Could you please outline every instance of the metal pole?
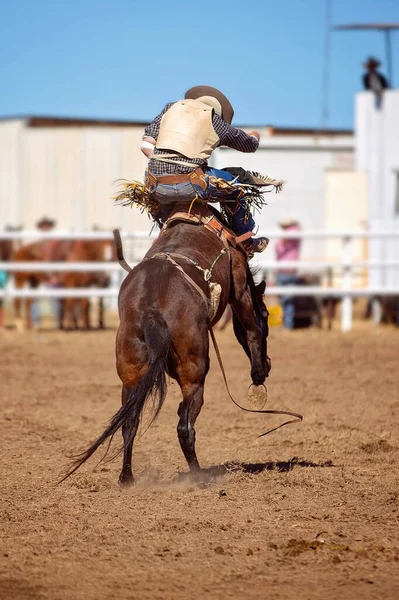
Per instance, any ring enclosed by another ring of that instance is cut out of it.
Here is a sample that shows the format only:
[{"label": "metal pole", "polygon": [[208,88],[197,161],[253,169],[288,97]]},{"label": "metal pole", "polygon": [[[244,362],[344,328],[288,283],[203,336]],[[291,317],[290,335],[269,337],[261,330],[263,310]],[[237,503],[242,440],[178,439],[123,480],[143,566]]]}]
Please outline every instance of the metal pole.
[{"label": "metal pole", "polygon": [[325,11],[325,29],[324,52],[324,59],[322,83],[322,127],[326,128],[328,123],[329,113],[329,89],[330,45],[331,35],[330,31],[331,13],[331,0],[326,0]]},{"label": "metal pole", "polygon": [[352,330],[352,296],[348,294],[345,296],[345,290],[350,290],[352,286],[352,238],[346,235],[343,239],[343,291],[341,323],[341,331],[346,332]]},{"label": "metal pole", "polygon": [[387,68],[388,82],[390,87],[393,88],[393,83],[392,64],[392,60],[391,37],[391,32],[388,28],[384,31],[385,35],[386,54],[387,64]]}]

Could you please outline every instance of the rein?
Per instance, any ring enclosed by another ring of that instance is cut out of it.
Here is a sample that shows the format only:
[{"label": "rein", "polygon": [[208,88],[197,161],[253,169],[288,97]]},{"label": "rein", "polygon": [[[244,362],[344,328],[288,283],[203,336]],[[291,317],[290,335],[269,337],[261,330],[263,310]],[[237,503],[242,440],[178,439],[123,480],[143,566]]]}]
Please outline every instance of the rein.
[{"label": "rein", "polygon": [[[212,326],[209,320],[208,328],[219,364],[227,392],[230,399],[239,409],[246,412],[260,414],[264,414],[285,415],[295,417],[259,435],[258,438],[263,437],[277,430],[286,425],[303,421],[303,415],[291,411],[272,409],[251,409],[241,406],[233,397],[229,388],[227,378],[222,359]],[[204,280],[209,284],[213,269],[218,260],[227,252],[224,248],[216,258],[209,269],[204,269],[195,261],[181,254],[164,252],[155,254],[146,258],[146,260],[150,260],[156,258],[166,259],[170,262],[181,272],[184,277],[190,284],[201,296],[209,311],[209,302],[207,297],[204,292],[190,276],[184,271],[183,267],[176,262],[172,257],[183,259],[189,262],[204,273]]]},{"label": "rein", "polygon": [[[241,406],[233,397],[229,389],[227,378],[220,352],[211,323],[209,321],[208,328],[219,364],[227,392],[230,399],[239,409],[246,412],[260,414],[266,414],[285,415],[294,417],[258,436],[258,438],[263,437],[273,432],[286,425],[303,421],[303,415],[290,411],[270,409],[251,409]],[[167,260],[173,264],[190,284],[200,295],[204,302],[209,312],[209,301],[205,293],[173,258],[170,253],[165,252],[159,253],[145,259],[148,260],[154,258],[162,258]],[[172,253],[177,258],[183,259],[203,272],[205,280],[209,287],[213,268],[221,257],[228,252],[226,246],[215,259],[209,269],[203,269],[197,262],[190,258],[180,254]],[[117,253],[118,260],[122,267],[128,272],[132,270],[123,257],[122,245],[119,229],[113,231]]]},{"label": "rein", "polygon": [[233,397],[229,389],[227,378],[219,349],[212,326],[209,324],[209,330],[215,351],[228,395],[232,402],[240,409],[246,412],[261,414],[267,414],[286,415],[294,417],[294,419],[289,420],[259,435],[258,438],[263,437],[273,432],[286,425],[303,421],[303,415],[290,411],[271,409],[262,409],[264,410],[251,409],[241,406]]}]

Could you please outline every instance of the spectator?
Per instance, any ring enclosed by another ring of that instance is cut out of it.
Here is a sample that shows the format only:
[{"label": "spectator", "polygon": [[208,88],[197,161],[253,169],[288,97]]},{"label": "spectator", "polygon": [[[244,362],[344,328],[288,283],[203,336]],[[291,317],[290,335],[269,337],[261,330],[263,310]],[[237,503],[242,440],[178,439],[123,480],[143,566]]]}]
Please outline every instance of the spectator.
[{"label": "spectator", "polygon": [[[299,257],[301,245],[301,238],[296,238],[284,239],[278,241],[276,245],[276,260],[282,263],[285,261],[297,261]],[[296,268],[287,266],[279,268],[276,273],[276,282],[278,286],[290,286],[298,284],[298,277]],[[288,329],[294,329],[294,315],[295,311],[294,300],[293,296],[285,296],[280,299],[283,312],[283,320],[284,326]],[[279,223],[280,227],[285,231],[300,231],[301,227],[298,221],[294,219],[288,218]]]},{"label": "spectator", "polygon": [[[49,240],[41,240],[40,244],[41,250],[41,260],[47,262],[52,260],[53,252],[57,242],[54,238]],[[55,221],[46,217],[44,217],[35,224],[38,230],[45,233],[52,231],[56,225]],[[34,300],[31,308],[32,320],[35,327],[38,328],[40,324],[40,307],[39,300]],[[52,311],[57,322],[59,317],[60,305],[59,300],[54,297],[51,301],[51,305]],[[58,275],[49,273],[48,276],[48,283],[49,287],[58,287]]]},{"label": "spectator", "polygon": [[379,109],[382,103],[382,95],[384,90],[389,88],[389,84],[385,76],[378,72],[377,69],[381,63],[373,57],[370,57],[363,65],[367,72],[363,76],[363,84],[365,89],[374,92],[375,96],[376,104],[376,108]]},{"label": "spectator", "polygon": [[[0,290],[4,289],[6,287],[8,279],[8,275],[6,271],[0,270]],[[2,328],[4,323],[3,304],[3,299],[4,298],[0,297],[0,328]]]}]

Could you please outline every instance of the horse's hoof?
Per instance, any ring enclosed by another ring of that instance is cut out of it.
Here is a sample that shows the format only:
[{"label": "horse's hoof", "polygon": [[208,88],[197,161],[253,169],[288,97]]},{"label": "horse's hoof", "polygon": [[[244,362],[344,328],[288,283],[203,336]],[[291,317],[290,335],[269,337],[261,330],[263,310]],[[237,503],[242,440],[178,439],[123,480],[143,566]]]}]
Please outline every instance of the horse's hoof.
[{"label": "horse's hoof", "polygon": [[267,402],[267,389],[264,384],[258,385],[253,384],[249,387],[248,394],[248,401],[250,405],[253,410],[262,410]]},{"label": "horse's hoof", "polygon": [[131,487],[134,483],[134,479],[133,475],[130,474],[128,475],[121,474],[119,478],[119,486],[122,488],[126,488]]}]

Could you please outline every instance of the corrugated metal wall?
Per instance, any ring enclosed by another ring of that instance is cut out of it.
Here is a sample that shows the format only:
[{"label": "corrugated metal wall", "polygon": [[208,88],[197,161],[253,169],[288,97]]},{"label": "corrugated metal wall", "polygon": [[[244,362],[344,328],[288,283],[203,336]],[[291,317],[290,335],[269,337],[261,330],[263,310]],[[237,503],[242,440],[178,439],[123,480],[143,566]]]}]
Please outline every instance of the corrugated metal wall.
[{"label": "corrugated metal wall", "polygon": [[20,204],[22,194],[20,172],[19,166],[21,163],[23,122],[18,120],[0,122],[0,229],[8,225],[18,225],[20,218]]},{"label": "corrugated metal wall", "polygon": [[143,131],[142,127],[27,127],[23,121],[0,122],[0,226],[11,225],[21,225],[25,228],[32,228],[43,215],[56,219],[58,226],[63,229],[79,230],[90,229],[95,226],[105,230],[119,225],[132,230],[149,229],[149,222],[147,217],[134,210],[113,206],[112,197],[117,188],[116,183],[118,179],[142,179],[147,161],[139,149]]}]

